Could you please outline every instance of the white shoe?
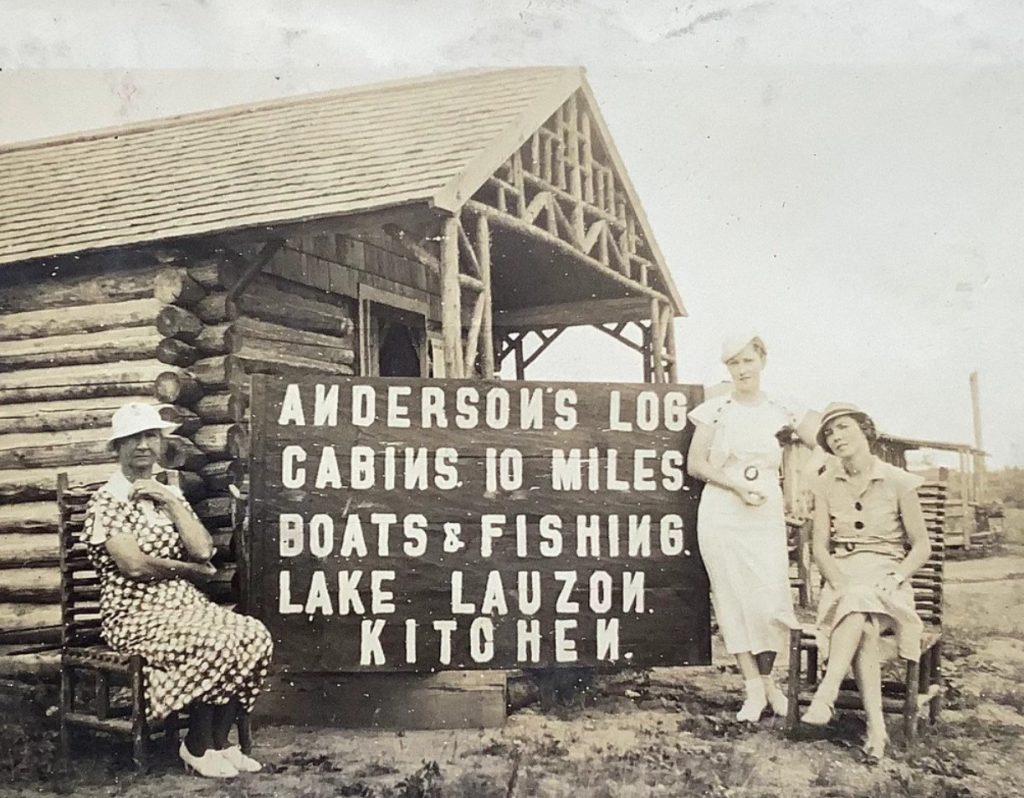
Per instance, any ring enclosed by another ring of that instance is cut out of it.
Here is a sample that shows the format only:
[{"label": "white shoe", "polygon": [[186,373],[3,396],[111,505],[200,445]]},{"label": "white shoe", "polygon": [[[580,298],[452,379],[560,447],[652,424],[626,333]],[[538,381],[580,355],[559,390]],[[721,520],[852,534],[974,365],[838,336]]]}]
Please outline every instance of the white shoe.
[{"label": "white shoe", "polygon": [[747,697],[736,717],[737,721],[754,723],[759,720],[767,704],[763,682],[760,678],[744,681]]},{"label": "white shoe", "polygon": [[183,762],[187,771],[196,773],[201,776],[208,778],[232,778],[239,775],[239,770],[214,749],[207,749],[202,756],[196,757],[188,751],[186,744],[182,742],[179,749],[179,756]]},{"label": "white shoe", "polygon": [[802,723],[815,726],[824,726],[831,722],[833,715],[833,709],[832,705],[821,699],[815,697],[811,702],[801,719]]},{"label": "white shoe", "polygon": [[764,679],[765,685],[765,694],[769,705],[776,716],[785,717],[788,712],[788,700],[786,696],[772,679]]},{"label": "white shoe", "polygon": [[218,753],[241,773],[246,772],[250,773],[259,772],[262,768],[262,764],[256,760],[242,752],[239,746],[235,745],[218,751]]}]

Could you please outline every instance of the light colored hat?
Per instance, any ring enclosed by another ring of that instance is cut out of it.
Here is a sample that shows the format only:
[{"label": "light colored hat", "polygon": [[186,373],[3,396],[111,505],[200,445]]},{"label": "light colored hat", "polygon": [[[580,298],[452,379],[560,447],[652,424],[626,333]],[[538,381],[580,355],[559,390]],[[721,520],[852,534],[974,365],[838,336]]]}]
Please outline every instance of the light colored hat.
[{"label": "light colored hat", "polygon": [[735,356],[749,344],[756,341],[760,342],[762,350],[767,348],[764,345],[763,340],[757,332],[752,330],[748,330],[728,337],[723,341],[721,356],[721,361],[725,363]]},{"label": "light colored hat", "polygon": [[818,444],[827,452],[831,454],[832,452],[825,442],[825,429],[827,424],[840,417],[847,416],[851,416],[861,420],[870,418],[867,414],[854,404],[841,402],[832,402],[825,409],[820,420],[816,437]]},{"label": "light colored hat", "polygon": [[129,402],[120,407],[113,415],[111,425],[111,434],[108,439],[108,443],[146,431],[158,431],[162,433],[175,429],[180,425],[166,421],[161,418],[157,407],[136,402]]}]

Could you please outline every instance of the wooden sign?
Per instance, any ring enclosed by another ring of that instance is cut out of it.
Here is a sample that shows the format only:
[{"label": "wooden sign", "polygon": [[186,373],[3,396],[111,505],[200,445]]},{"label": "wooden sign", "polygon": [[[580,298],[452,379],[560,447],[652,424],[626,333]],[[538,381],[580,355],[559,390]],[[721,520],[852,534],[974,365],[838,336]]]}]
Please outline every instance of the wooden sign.
[{"label": "wooden sign", "polygon": [[711,660],[708,586],[695,541],[698,488],[686,476],[685,459],[692,428],[685,413],[701,399],[700,388],[677,386],[339,378],[312,375],[300,380],[256,375],[252,383],[251,556],[249,592],[255,613],[268,625],[276,640],[275,665],[291,671],[422,671],[559,666],[704,664]]}]

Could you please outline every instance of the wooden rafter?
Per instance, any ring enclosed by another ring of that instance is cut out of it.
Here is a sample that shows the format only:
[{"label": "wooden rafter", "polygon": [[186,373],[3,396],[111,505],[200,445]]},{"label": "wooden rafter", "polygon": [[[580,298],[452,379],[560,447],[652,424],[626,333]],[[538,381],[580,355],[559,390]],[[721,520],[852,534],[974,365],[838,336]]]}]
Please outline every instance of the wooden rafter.
[{"label": "wooden rafter", "polygon": [[[546,329],[508,330],[503,332],[498,343],[496,354],[496,362],[499,367],[509,355],[515,355],[516,379],[525,379],[525,369],[535,361],[564,331],[567,327],[553,327]],[[537,346],[527,355],[525,347],[532,337],[537,339]]]},{"label": "wooden rafter", "polygon": [[650,283],[657,271],[653,254],[641,234],[624,186],[617,183],[614,166],[598,159],[606,144],[597,141],[600,127],[582,93],[576,92],[506,160],[465,207],[479,214],[487,213],[492,222],[545,241],[630,290],[674,309],[676,298]]},{"label": "wooden rafter", "polygon": [[[646,354],[646,329],[645,322],[641,321],[623,322],[593,325],[597,329],[603,332],[629,348],[642,354]],[[631,327],[631,325],[635,325],[641,331],[641,342],[638,343],[626,336],[625,331]]]},{"label": "wooden rafter", "polygon": [[481,202],[472,200],[467,202],[465,208],[474,214],[487,216],[492,223],[530,237],[541,240],[618,283],[632,292],[654,299],[666,300],[666,296],[655,289],[635,281],[584,253],[571,243],[544,229],[519,219]]}]

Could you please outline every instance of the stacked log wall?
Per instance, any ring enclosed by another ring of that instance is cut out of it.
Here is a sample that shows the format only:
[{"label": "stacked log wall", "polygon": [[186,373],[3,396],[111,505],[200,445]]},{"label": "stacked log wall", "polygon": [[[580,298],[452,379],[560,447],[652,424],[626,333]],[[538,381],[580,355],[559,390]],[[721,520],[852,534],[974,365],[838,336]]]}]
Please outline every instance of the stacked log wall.
[{"label": "stacked log wall", "polygon": [[[285,374],[312,370],[331,375],[354,375],[358,360],[355,329],[360,284],[425,302],[439,316],[437,277],[422,264],[386,247],[387,236],[362,234],[326,235],[290,240],[254,279],[241,258],[224,254],[190,261],[177,252],[129,253],[86,265],[71,263],[8,266],[0,277],[0,632],[0,648],[55,640],[59,633],[56,474],[66,470],[73,486],[101,482],[110,475],[115,459],[106,444],[111,416],[126,401],[162,404],[161,415],[181,425],[170,441],[168,466],[181,470],[183,488],[216,540],[220,573],[211,590],[228,601],[240,594],[236,564],[247,548],[237,532],[237,495],[246,489],[249,440],[249,378],[254,373]],[[233,297],[232,289],[244,278],[247,285]]]},{"label": "stacked log wall", "polygon": [[[161,378],[189,379],[187,368],[198,360],[198,349],[188,337],[203,332],[187,327],[194,307],[210,293],[191,273],[204,277],[219,270],[217,262],[188,265],[176,252],[117,256],[83,265],[70,262],[6,266],[0,277],[0,633],[0,646],[5,650],[27,644],[52,642],[59,638],[58,520],[55,499],[57,474],[66,470],[73,486],[107,480],[116,460],[107,443],[112,414],[128,400],[156,405],[155,387]],[[193,502],[203,502],[206,488],[200,473],[208,459],[191,438],[200,427],[198,417],[187,404],[174,402],[160,412],[183,426],[169,448],[170,466],[182,468],[182,486]],[[224,594],[223,578],[215,581],[215,591]]]}]

